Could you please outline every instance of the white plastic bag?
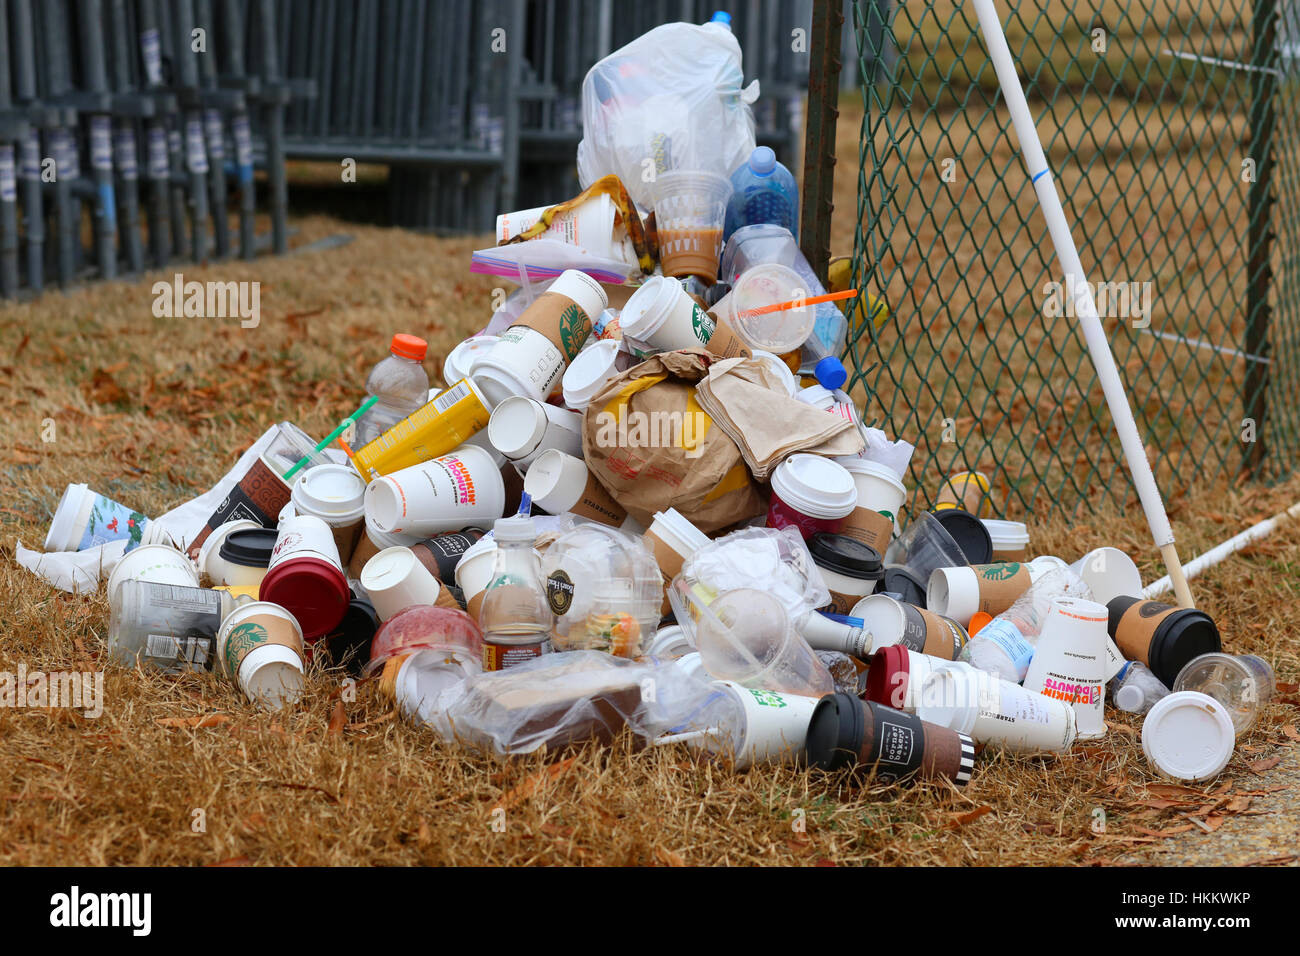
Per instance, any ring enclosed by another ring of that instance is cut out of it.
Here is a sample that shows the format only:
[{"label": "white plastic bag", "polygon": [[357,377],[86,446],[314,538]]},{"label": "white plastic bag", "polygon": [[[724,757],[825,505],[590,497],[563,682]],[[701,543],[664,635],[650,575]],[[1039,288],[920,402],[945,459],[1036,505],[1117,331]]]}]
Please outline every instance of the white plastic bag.
[{"label": "white plastic bag", "polygon": [[578,177],[584,189],[606,173],[619,176],[634,201],[645,210],[653,207],[653,175],[676,169],[706,170],[727,177],[747,159],[755,147],[754,124],[751,106],[760,93],[757,79],[744,88],[740,44],[725,25],[714,23],[699,25],[679,22],[658,26],[596,64],[585,77],[582,88],[584,135],[577,152]]}]

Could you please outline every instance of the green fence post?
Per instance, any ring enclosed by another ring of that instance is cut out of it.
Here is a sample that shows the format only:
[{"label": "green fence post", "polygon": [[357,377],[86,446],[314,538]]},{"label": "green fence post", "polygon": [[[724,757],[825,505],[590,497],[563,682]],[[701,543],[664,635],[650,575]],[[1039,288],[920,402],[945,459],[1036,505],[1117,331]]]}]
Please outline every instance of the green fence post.
[{"label": "green fence post", "polygon": [[819,279],[825,282],[830,255],[830,231],[833,208],[833,191],[841,45],[843,14],[840,0],[814,0],[808,83],[808,114],[805,143],[804,175],[800,235],[802,252]]}]

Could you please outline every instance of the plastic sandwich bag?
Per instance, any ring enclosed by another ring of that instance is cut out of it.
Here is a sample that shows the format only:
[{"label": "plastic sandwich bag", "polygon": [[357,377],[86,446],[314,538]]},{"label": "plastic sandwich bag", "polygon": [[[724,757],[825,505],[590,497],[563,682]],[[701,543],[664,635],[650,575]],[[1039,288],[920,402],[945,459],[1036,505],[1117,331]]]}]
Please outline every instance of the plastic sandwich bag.
[{"label": "plastic sandwich bag", "polygon": [[582,89],[584,137],[577,148],[578,177],[583,188],[612,173],[625,184],[634,201],[645,210],[654,207],[653,175],[676,169],[705,170],[727,177],[747,159],[755,147],[754,122],[751,105],[760,95],[757,80],[744,87],[740,44],[727,27],[716,23],[701,25],[679,22],[656,27],[597,63],[586,75]]}]

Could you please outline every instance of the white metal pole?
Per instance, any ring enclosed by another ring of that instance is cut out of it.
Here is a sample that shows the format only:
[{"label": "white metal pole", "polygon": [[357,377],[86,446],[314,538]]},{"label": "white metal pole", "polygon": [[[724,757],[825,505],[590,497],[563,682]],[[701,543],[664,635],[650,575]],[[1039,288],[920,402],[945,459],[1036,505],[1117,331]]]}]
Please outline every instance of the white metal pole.
[{"label": "white metal pole", "polygon": [[1013,60],[993,0],[973,0],[982,32],[1012,119],[1023,160],[1040,205],[1081,327],[1153,537],[1162,556],[1181,606],[1195,606],[1177,554],[1174,535],[1099,316]]},{"label": "white metal pole", "polygon": [[[1253,526],[1188,562],[1184,569],[1185,575],[1190,578],[1215,565],[1254,542],[1272,533],[1279,525],[1290,519],[1300,518],[1300,503],[1296,503],[1286,510]],[[1171,579],[1167,576],[1154,582],[1142,590],[1141,597],[1148,599],[1152,599],[1170,590],[1172,586]]]}]

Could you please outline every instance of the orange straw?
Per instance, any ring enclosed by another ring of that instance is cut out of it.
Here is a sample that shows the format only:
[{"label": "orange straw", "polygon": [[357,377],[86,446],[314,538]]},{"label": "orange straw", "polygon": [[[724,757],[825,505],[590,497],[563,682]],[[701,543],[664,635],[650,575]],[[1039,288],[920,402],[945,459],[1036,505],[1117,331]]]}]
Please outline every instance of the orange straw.
[{"label": "orange straw", "polygon": [[790,301],[742,311],[741,316],[749,317],[842,300],[856,296],[859,292],[856,288],[843,291],[825,294],[808,298],[792,300]]}]

